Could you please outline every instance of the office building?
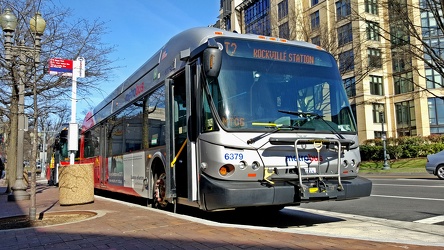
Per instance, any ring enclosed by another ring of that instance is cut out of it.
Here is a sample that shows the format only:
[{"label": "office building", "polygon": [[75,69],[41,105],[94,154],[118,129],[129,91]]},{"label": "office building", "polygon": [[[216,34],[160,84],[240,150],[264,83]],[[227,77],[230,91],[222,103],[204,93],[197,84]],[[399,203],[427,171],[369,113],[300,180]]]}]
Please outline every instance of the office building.
[{"label": "office building", "polygon": [[[360,143],[370,139],[381,138],[384,130],[389,138],[396,138],[404,136],[425,136],[444,133],[444,104],[443,73],[430,67],[429,63],[434,55],[420,46],[422,42],[428,44],[442,60],[444,53],[444,36],[434,20],[433,13],[425,10],[425,0],[395,0],[389,1],[371,0],[262,0],[220,0],[220,13],[218,25],[223,29],[243,33],[251,33],[284,38],[292,40],[302,40],[316,44],[332,53],[337,60],[347,94],[356,118]],[[410,26],[417,26],[417,34],[408,31]],[[412,23],[405,23],[407,15]]]}]

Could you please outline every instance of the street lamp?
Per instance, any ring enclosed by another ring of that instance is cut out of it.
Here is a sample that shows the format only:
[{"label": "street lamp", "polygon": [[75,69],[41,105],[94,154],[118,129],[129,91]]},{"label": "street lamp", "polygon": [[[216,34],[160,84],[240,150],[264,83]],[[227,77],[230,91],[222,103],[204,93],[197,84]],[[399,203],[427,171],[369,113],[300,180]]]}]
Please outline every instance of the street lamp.
[{"label": "street lamp", "polygon": [[25,126],[24,103],[24,96],[25,88],[24,81],[26,66],[26,62],[28,58],[32,58],[36,66],[40,61],[40,49],[41,47],[40,40],[46,26],[45,20],[41,17],[40,13],[36,13],[30,20],[30,29],[34,36],[34,47],[26,47],[23,40],[19,45],[13,45],[13,34],[17,26],[17,18],[9,8],[6,8],[0,18],[0,24],[4,33],[5,41],[4,45],[5,49],[5,58],[9,63],[17,57],[20,67],[19,65],[18,78],[19,76],[18,85],[18,131],[11,131],[11,133],[17,133],[17,167],[16,165],[17,175],[14,186],[12,187],[13,193],[8,196],[8,201],[27,200],[30,196],[26,191],[27,187],[23,180],[23,146]]},{"label": "street lamp", "polygon": [[384,109],[381,105],[379,109],[379,110],[381,122],[382,128],[382,132],[381,137],[383,144],[383,161],[384,159],[383,166],[383,170],[387,170],[391,168],[390,167],[387,160],[386,145],[386,134],[384,128],[385,119],[384,118]]}]

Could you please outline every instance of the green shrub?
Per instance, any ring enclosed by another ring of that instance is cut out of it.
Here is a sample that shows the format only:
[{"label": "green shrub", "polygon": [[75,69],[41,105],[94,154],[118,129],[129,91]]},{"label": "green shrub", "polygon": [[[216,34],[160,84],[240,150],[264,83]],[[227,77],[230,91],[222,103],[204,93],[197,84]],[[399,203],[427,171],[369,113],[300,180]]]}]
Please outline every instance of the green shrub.
[{"label": "green shrub", "polygon": [[387,148],[387,152],[390,156],[391,159],[400,159],[402,156],[403,152],[402,147],[401,147],[397,145],[388,145]]},{"label": "green shrub", "polygon": [[381,146],[375,146],[363,145],[360,147],[361,159],[361,160],[365,161],[369,161],[378,160],[382,158],[382,154],[383,147]]},{"label": "green shrub", "polygon": [[428,140],[433,143],[442,143],[440,144],[444,143],[444,135],[439,135],[433,134],[435,135],[430,135],[428,136]]},{"label": "green shrub", "polygon": [[[388,138],[386,142],[386,149],[391,159],[415,158],[420,157],[426,157],[427,155],[436,153],[444,150],[444,135],[432,135],[434,136],[422,137],[418,136],[394,138]],[[380,139],[373,139],[365,141],[360,147],[361,153],[361,159],[364,161],[383,160],[383,141]]]}]

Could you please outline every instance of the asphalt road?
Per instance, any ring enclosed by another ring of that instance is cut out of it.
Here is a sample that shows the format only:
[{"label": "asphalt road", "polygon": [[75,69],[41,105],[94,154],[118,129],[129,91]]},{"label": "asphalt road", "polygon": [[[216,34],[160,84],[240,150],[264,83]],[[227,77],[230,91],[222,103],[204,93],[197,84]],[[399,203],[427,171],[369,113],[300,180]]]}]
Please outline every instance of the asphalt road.
[{"label": "asphalt road", "polygon": [[414,244],[430,246],[444,246],[444,181],[438,179],[433,176],[423,175],[419,176],[370,176],[373,183],[372,196],[355,200],[322,202],[305,204],[294,207],[287,207],[276,214],[250,210],[238,211],[203,212],[197,209],[181,207],[178,212],[182,215],[188,216],[192,219],[199,220],[203,223],[215,224],[236,227],[250,227],[258,229],[304,234],[390,242]]},{"label": "asphalt road", "polygon": [[302,204],[301,207],[341,213],[347,213],[378,218],[411,222],[420,222],[432,224],[444,225],[444,181],[431,175],[429,176],[420,176],[416,177],[412,176],[374,177],[369,178],[373,184],[372,193],[370,197],[355,200]]}]

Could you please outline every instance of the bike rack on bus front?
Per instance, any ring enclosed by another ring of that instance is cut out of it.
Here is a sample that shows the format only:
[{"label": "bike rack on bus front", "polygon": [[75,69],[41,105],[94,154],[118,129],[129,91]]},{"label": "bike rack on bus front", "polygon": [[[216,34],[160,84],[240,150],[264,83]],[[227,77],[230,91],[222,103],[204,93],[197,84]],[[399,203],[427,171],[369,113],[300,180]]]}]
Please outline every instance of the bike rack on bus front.
[{"label": "bike rack on bus front", "polygon": [[[300,189],[301,195],[301,199],[320,198],[337,198],[339,192],[344,190],[341,180],[341,171],[340,173],[342,145],[340,141],[336,139],[302,138],[304,139],[296,139],[294,143],[296,158],[299,159],[299,152],[298,145],[305,149],[308,144],[313,144],[313,149],[317,150],[318,158],[317,157],[318,163],[315,174],[310,173],[310,167],[308,164],[306,173],[304,174],[305,170],[303,170],[301,166],[301,162],[297,160],[298,178]],[[321,162],[320,151],[324,150],[332,144],[338,146],[334,148],[337,150],[337,168],[336,173],[321,173]],[[317,179],[317,185],[314,187],[307,187],[303,182],[304,179]],[[339,184],[327,184],[323,182],[323,178],[337,178]],[[321,189],[320,184],[324,187]]]}]

